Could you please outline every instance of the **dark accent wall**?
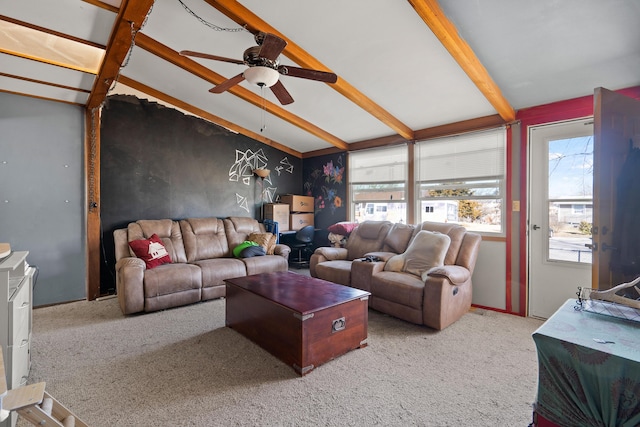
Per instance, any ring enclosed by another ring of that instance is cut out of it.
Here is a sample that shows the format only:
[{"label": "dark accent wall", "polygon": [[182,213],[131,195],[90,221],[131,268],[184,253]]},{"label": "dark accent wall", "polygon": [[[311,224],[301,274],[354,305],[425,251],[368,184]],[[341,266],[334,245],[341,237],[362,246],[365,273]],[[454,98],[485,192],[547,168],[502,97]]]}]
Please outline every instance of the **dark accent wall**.
[{"label": "dark accent wall", "polygon": [[[131,96],[118,95],[109,97],[103,109],[101,127],[101,215],[105,261],[101,274],[101,293],[112,293],[115,287],[113,231],[139,219],[247,216],[259,218],[264,184],[264,203],[271,203],[282,194],[299,194],[302,177],[302,160],[276,149],[203,120],[157,104]],[[262,182],[253,175],[252,169],[264,167],[271,170],[270,176]]]},{"label": "dark accent wall", "polygon": [[303,195],[314,196],[315,206],[315,228],[322,230],[317,232],[315,242],[317,246],[329,245],[327,238],[328,233],[327,228],[331,225],[346,220],[348,203],[346,187],[347,179],[346,153],[333,154],[304,159],[303,166],[304,172]]}]

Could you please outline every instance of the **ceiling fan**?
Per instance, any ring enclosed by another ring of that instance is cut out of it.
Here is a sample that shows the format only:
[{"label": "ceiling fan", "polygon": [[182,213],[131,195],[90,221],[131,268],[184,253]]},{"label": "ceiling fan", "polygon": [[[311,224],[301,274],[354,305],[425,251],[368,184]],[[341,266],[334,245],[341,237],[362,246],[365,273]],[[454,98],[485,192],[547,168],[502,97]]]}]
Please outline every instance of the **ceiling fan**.
[{"label": "ceiling fan", "polygon": [[221,93],[245,80],[257,86],[270,88],[281,104],[285,105],[295,102],[279,79],[279,75],[284,75],[329,83],[334,83],[338,80],[336,74],[317,70],[283,65],[279,64],[278,57],[287,45],[285,40],[271,33],[259,32],[253,37],[258,45],[246,49],[243,55],[243,60],[239,60],[186,50],[181,51],[180,55],[209,59],[231,63],[245,65],[249,67],[243,72],[221,83],[208,91],[215,93]]}]

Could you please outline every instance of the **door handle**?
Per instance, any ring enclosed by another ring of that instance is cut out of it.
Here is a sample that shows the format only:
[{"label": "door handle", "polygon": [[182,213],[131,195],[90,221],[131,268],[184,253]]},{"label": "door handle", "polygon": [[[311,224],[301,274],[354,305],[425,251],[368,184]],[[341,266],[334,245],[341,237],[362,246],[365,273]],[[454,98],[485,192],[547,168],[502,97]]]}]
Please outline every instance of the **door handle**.
[{"label": "door handle", "polygon": [[594,251],[597,250],[597,243],[592,243],[594,244],[585,244],[584,246]]},{"label": "door handle", "polygon": [[604,252],[608,250],[614,251],[617,250],[617,247],[614,247],[609,245],[605,243],[602,243],[602,252]]},{"label": "door handle", "polygon": [[540,226],[534,224],[533,227],[532,225],[533,230],[537,230],[541,228]]}]

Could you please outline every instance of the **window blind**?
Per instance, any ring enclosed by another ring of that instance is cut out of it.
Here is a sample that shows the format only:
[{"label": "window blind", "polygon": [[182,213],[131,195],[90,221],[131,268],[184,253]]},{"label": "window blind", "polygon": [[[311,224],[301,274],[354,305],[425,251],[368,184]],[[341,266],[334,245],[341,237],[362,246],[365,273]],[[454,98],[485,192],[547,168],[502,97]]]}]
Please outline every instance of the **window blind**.
[{"label": "window blind", "polygon": [[505,172],[505,155],[506,133],[504,128],[419,142],[416,146],[416,174],[420,182],[458,180],[488,177],[502,177]]},{"label": "window blind", "polygon": [[349,153],[349,180],[352,184],[369,183],[396,182],[406,182],[407,176],[407,145],[380,149],[365,150]]}]

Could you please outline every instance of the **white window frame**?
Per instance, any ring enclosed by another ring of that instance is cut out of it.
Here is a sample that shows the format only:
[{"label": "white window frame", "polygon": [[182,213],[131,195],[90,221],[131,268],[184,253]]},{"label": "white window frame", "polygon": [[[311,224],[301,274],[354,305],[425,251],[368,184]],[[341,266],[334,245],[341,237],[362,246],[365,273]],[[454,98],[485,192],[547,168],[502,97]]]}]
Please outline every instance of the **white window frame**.
[{"label": "white window frame", "polygon": [[[368,208],[366,204],[374,204],[372,207],[374,214],[379,213],[380,206],[375,206],[375,204],[403,204],[405,215],[402,221],[406,222],[409,208],[407,197],[408,193],[408,148],[406,144],[389,147],[377,148],[357,151],[349,153],[349,172],[348,176],[350,193],[350,220],[360,220],[356,215],[356,204],[365,204],[365,212]],[[359,193],[354,188],[363,185],[389,185],[389,191],[379,191],[380,194],[387,194],[393,192],[395,188],[400,188],[404,195],[402,198],[372,197],[365,200],[356,200]]]},{"label": "white window frame", "polygon": [[[470,230],[483,234],[498,235],[505,235],[506,205],[506,128],[500,128],[447,137],[431,139],[417,142],[415,149],[415,206],[416,222],[422,222],[422,202],[431,202],[457,200],[475,200],[481,202],[489,200],[497,200],[499,205],[500,230],[491,230],[480,224],[468,226]],[[440,189],[465,189],[469,190],[487,188],[486,194],[434,197],[424,197],[420,191],[426,185],[435,185]]]}]

